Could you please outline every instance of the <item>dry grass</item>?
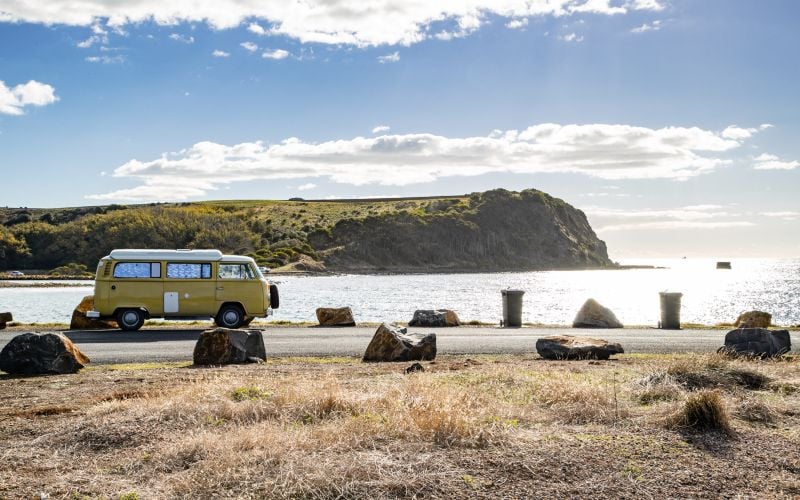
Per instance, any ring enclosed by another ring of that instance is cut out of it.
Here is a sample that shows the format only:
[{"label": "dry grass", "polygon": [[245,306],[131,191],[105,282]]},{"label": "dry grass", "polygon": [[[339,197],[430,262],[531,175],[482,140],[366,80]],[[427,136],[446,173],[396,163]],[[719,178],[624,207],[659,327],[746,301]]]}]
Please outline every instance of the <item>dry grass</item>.
[{"label": "dry grass", "polygon": [[[426,372],[404,375],[405,364],[363,364],[353,359],[276,359],[265,365],[204,369],[152,366],[95,368],[73,376],[23,379],[0,376],[0,477],[0,498],[33,497],[46,492],[51,498],[93,496],[117,498],[127,493],[142,498],[281,498],[569,496],[718,496],[724,486],[731,496],[800,494],[800,466],[774,458],[790,456],[800,443],[799,392],[789,390],[800,382],[800,363],[729,360],[714,356],[629,356],[615,362],[548,362],[530,358],[484,356],[474,359],[447,357],[425,365]],[[731,479],[731,467],[759,469],[758,479]],[[734,429],[741,439],[727,440],[721,452],[715,437]],[[680,432],[663,429],[664,418],[670,418]],[[692,469],[704,471],[695,482]]]}]

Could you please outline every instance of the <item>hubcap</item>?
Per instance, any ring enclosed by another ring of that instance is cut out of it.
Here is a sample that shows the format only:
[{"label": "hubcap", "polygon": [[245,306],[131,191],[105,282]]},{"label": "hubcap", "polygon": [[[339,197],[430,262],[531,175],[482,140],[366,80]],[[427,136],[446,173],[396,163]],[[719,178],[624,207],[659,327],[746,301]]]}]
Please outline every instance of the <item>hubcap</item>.
[{"label": "hubcap", "polygon": [[123,322],[127,325],[135,325],[138,321],[138,314],[132,311],[127,311],[123,316]]},{"label": "hubcap", "polygon": [[226,311],[223,317],[224,322],[229,325],[232,325],[238,322],[239,316],[237,312],[233,311]]}]

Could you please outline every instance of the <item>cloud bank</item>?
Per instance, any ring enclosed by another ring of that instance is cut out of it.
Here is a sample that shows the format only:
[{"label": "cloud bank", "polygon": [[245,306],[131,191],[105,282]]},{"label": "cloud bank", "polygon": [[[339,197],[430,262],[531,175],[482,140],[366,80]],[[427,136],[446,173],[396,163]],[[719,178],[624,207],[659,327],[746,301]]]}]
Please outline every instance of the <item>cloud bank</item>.
[{"label": "cloud bank", "polygon": [[544,173],[575,173],[606,179],[661,179],[684,180],[709,172],[731,163],[721,154],[739,147],[743,141],[723,137],[723,133],[698,128],[668,127],[659,129],[609,124],[563,125],[547,123],[531,126],[524,130],[494,131],[487,136],[453,138],[427,133],[385,135],[309,143],[293,137],[271,146],[260,141],[230,145],[204,141],[175,153],[165,153],[159,158],[147,161],[132,160],[114,170],[113,177],[138,180],[141,184],[133,188],[86,196],[98,200],[178,200],[202,195],[223,185],[237,182],[277,179],[326,178],[334,182],[352,185],[406,185],[429,182],[452,176],[473,176],[496,172],[525,174]]},{"label": "cloud bank", "polygon": [[25,106],[43,106],[54,103],[59,99],[55,94],[55,89],[50,85],[31,80],[26,83],[17,85],[13,87],[7,87],[5,83],[0,80],[0,114],[15,115],[23,115]]},{"label": "cloud bank", "polygon": [[[370,3],[357,0],[223,0],[212,2],[197,0],[115,0],[50,0],[43,2],[5,0],[0,3],[0,22],[19,22],[91,26],[102,20],[113,28],[152,20],[161,25],[172,25],[184,22],[204,22],[216,29],[229,29],[248,23],[250,31],[259,35],[280,35],[306,42],[363,46],[396,45],[410,45],[426,39],[465,36],[485,24],[489,16],[499,16],[506,19],[515,27],[523,26],[528,17],[552,16],[557,17],[586,13],[605,15],[618,15],[636,11],[657,11],[663,8],[658,0],[446,0],[435,2],[424,0],[378,0]],[[449,31],[437,25],[449,22],[457,26],[457,31]]]}]

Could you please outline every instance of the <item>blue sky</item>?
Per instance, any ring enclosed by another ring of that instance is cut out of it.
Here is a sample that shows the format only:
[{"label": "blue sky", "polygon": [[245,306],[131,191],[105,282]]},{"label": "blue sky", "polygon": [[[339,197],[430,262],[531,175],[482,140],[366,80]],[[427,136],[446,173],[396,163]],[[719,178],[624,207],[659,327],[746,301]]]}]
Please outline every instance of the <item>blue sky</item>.
[{"label": "blue sky", "polygon": [[458,194],[495,188],[544,190],[584,210],[614,257],[688,256],[797,256],[800,250],[800,181],[799,3],[791,0],[755,1],[605,0],[418,2],[396,0],[315,2],[262,1],[255,7],[244,1],[194,2],[54,0],[37,4],[0,0],[0,166],[4,180],[3,205],[42,207],[214,199],[278,199]]}]

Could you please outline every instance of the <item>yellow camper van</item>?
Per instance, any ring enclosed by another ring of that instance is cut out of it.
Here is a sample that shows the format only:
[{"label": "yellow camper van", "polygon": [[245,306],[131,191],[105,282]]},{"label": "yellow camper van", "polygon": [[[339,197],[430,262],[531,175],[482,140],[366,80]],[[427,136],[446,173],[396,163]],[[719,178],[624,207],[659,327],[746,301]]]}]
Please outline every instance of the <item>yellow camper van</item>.
[{"label": "yellow camper van", "polygon": [[268,316],[279,304],[277,287],[268,283],[251,257],[224,254],[218,250],[153,250],[119,249],[101,259],[97,267],[94,297],[94,309],[85,313],[88,318],[115,319],[122,330],[137,331],[147,318],[188,319],[205,319],[213,317],[219,326],[233,329],[248,324],[253,318]]}]

